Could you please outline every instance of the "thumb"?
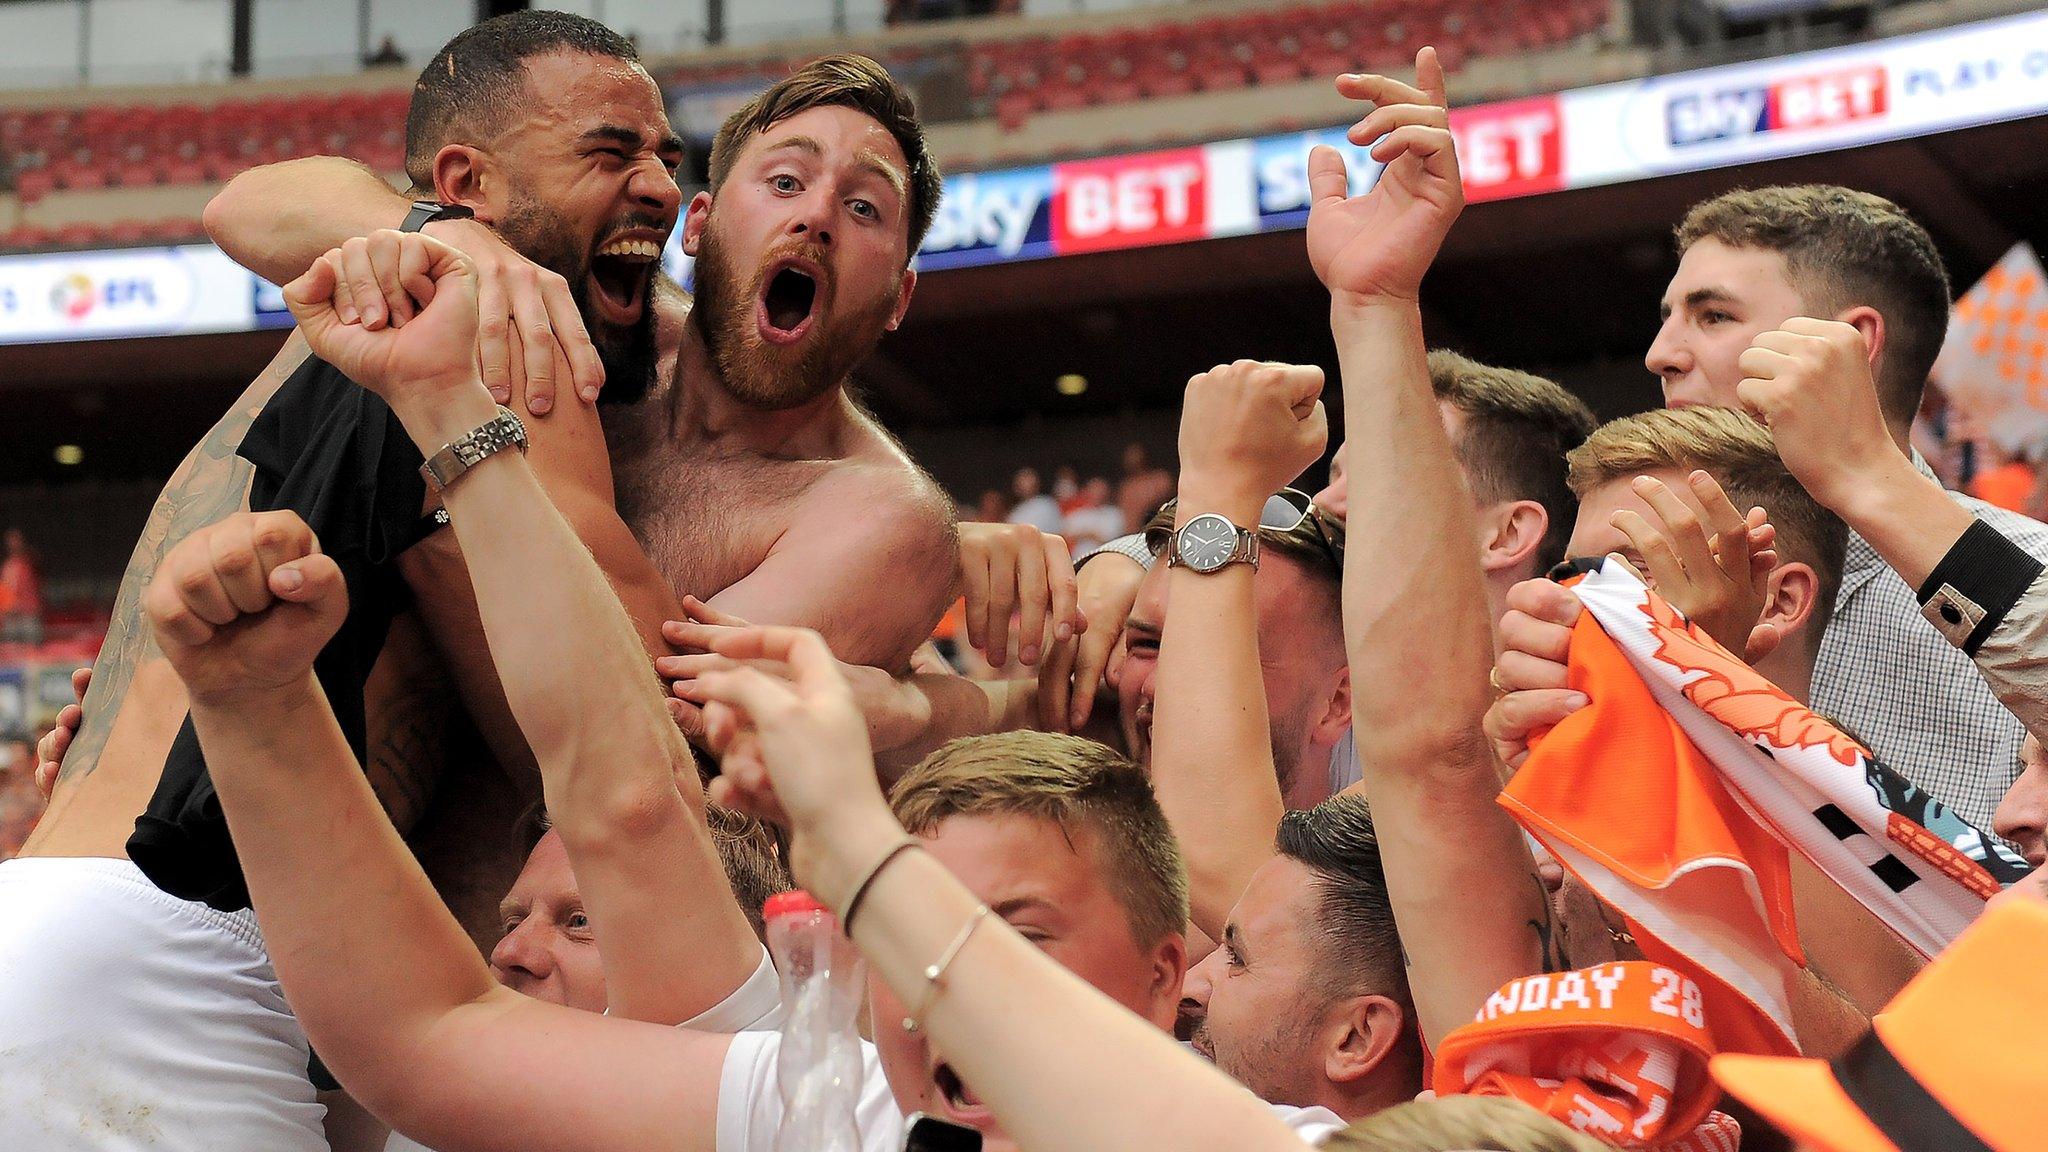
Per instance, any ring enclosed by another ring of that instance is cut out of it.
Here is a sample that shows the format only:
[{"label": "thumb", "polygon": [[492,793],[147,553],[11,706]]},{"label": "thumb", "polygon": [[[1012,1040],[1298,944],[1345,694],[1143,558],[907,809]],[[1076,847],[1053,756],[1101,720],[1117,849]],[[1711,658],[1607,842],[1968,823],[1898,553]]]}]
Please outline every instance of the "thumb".
[{"label": "thumb", "polygon": [[337,564],[329,555],[315,553],[279,566],[271,572],[268,583],[273,594],[283,601],[310,606],[323,613],[331,611],[346,612],[347,596],[345,581]]},{"label": "thumb", "polygon": [[1327,202],[1341,202],[1348,194],[1348,177],[1344,158],[1338,150],[1326,145],[1319,145],[1311,150],[1308,160],[1308,180],[1311,206],[1317,206]]}]

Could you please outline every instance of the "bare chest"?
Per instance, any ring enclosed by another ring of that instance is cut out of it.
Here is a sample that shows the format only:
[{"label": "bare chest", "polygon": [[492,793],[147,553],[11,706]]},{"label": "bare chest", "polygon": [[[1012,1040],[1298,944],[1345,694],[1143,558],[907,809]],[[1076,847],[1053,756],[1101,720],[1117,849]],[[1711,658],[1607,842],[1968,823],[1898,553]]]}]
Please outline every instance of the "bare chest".
[{"label": "bare chest", "polygon": [[619,513],[657,568],[667,575],[678,597],[687,594],[708,599],[746,577],[760,565],[802,510],[813,486],[830,465],[826,462],[773,460],[751,455],[689,454],[659,443],[626,459],[614,458],[614,480]]}]

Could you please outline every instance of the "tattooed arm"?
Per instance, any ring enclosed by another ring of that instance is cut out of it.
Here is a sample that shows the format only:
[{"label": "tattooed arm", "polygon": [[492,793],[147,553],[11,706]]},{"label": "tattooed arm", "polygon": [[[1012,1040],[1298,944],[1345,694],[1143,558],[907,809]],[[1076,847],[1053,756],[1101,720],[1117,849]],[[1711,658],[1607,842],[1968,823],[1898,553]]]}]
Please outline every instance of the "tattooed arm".
[{"label": "tattooed arm", "polygon": [[[124,572],[105,641],[95,664],[91,686],[83,703],[84,723],[64,758],[56,787],[60,803],[68,785],[94,773],[140,669],[162,660],[140,614],[140,595],[167,553],[188,535],[245,508],[253,467],[235,454],[256,415],[309,354],[306,344],[295,332],[267,367],[181,463],[156,502]],[[177,708],[181,718],[185,706],[180,698]]]}]

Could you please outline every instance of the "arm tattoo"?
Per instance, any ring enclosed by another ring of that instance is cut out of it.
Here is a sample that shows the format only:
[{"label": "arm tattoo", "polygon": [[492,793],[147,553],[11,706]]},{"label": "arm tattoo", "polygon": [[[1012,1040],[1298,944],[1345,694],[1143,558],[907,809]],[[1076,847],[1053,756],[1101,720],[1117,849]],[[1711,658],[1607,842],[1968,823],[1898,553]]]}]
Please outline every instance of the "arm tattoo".
[{"label": "arm tattoo", "polygon": [[159,653],[140,613],[140,596],[166,554],[189,535],[243,508],[254,468],[235,454],[255,416],[304,357],[305,347],[295,338],[183,461],[156,502],[126,568],[112,613],[107,638],[94,665],[94,677],[83,707],[83,723],[61,766],[57,784],[89,775],[95,768],[138,667]]}]

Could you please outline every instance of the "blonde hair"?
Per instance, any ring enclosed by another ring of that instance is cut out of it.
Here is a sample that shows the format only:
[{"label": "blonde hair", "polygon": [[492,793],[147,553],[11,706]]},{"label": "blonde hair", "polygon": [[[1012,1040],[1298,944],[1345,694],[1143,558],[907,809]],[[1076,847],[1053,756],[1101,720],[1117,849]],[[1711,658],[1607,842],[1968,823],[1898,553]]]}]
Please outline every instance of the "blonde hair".
[{"label": "blonde hair", "polygon": [[1478,1152],[1612,1152],[1611,1146],[1575,1130],[1517,1100],[1503,1097],[1451,1096],[1410,1102],[1373,1114],[1328,1137],[1320,1147],[1327,1152],[1438,1152],[1445,1149],[1474,1150]]},{"label": "blonde hair", "polygon": [[1190,913],[1186,874],[1174,835],[1142,769],[1112,748],[1079,737],[1041,732],[1012,732],[961,738],[942,746],[898,780],[890,792],[892,811],[910,834],[922,835],[954,816],[1022,815],[1053,822],[1071,837],[1077,828],[1091,833],[1101,876],[1125,911],[1137,943],[1147,948],[1184,931]]},{"label": "blonde hair", "polygon": [[1778,551],[1782,559],[1809,563],[1821,583],[1814,613],[1817,620],[1826,621],[1842,576],[1847,529],[1841,520],[1814,500],[1782,464],[1767,428],[1733,409],[1691,407],[1655,410],[1608,422],[1568,455],[1568,484],[1582,500],[1596,487],[1659,470],[1705,470],[1718,481],[1739,510],[1762,506],[1779,533]]}]

